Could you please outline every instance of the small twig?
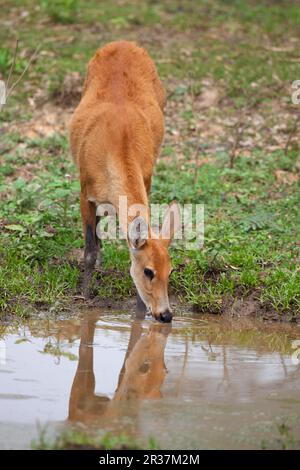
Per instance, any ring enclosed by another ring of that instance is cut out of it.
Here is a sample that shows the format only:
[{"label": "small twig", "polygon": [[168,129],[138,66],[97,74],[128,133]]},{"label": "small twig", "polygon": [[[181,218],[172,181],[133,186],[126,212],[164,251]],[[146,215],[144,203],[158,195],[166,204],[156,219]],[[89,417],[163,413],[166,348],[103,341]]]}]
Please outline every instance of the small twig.
[{"label": "small twig", "polygon": [[297,130],[298,126],[300,122],[300,113],[299,113],[296,118],[294,122],[294,124],[289,134],[284,150],[284,154],[287,155],[287,154],[291,141],[295,134]]},{"label": "small twig", "polygon": [[245,106],[242,110],[240,114],[240,116],[235,126],[234,140],[230,154],[230,158],[229,167],[233,168],[236,157],[237,150],[239,147],[242,136],[246,126],[246,122],[245,121],[247,112],[256,106],[259,101],[259,96],[257,96]]},{"label": "small twig", "polygon": [[177,382],[176,387],[176,396],[179,396],[180,391],[182,383],[184,377],[187,364],[188,360],[189,350],[188,352],[188,347],[189,345],[187,337],[186,336],[185,347],[185,351],[183,364],[180,376]]},{"label": "small twig", "polygon": [[246,127],[245,118],[246,111],[244,110],[235,126],[235,129],[234,140],[230,154],[230,158],[229,165],[230,168],[233,168],[236,157],[237,150],[239,146],[245,127]]},{"label": "small twig", "polygon": [[199,158],[201,147],[201,145],[197,145],[199,146],[197,147],[194,155],[195,161],[195,165],[194,178],[193,182],[194,186],[196,185],[198,176],[199,162]]},{"label": "small twig", "polygon": [[275,88],[275,89],[271,87],[269,90],[265,91],[265,89],[260,93],[250,99],[249,103],[243,108],[239,118],[235,126],[234,140],[230,154],[230,159],[229,164],[230,168],[233,168],[236,157],[236,154],[239,147],[242,136],[246,127],[246,113],[255,108],[259,103],[261,98],[272,97],[276,91],[277,94],[286,85],[281,82]]},{"label": "small twig", "polygon": [[[195,163],[195,167],[193,183],[195,188],[197,182],[199,165],[199,156],[201,148],[201,144],[198,144],[195,151],[194,155]],[[192,89],[191,96],[192,94],[192,106],[191,104],[192,110],[192,114],[195,119],[195,105],[194,107],[195,99],[195,94]]]},{"label": "small twig", "polygon": [[8,99],[11,94],[18,84],[22,79],[25,74],[29,68],[31,64],[37,55],[38,52],[41,46],[39,44],[32,55],[29,60],[28,63],[19,77],[16,81],[11,87],[8,91],[7,94],[6,98]]},{"label": "small twig", "polygon": [[8,77],[6,84],[6,88],[7,90],[9,89],[10,81],[11,77],[15,67],[16,60],[18,49],[19,40],[17,38],[16,42],[14,54],[12,63],[10,69]]}]

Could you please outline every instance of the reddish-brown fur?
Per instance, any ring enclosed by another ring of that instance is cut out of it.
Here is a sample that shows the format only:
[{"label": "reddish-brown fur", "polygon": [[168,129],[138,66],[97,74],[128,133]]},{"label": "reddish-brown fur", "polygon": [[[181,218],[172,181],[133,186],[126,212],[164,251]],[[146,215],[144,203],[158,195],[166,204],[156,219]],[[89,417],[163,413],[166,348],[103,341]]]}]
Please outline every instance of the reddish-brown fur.
[{"label": "reddish-brown fur", "polygon": [[[69,420],[74,422],[91,423],[102,422],[107,419],[111,422],[122,416],[124,411],[123,401],[135,400],[134,415],[138,415],[139,405],[142,399],[156,399],[162,396],[161,390],[166,374],[166,369],[164,361],[164,353],[170,328],[166,325],[155,324],[150,326],[145,335],[141,322],[137,321],[132,323],[130,337],[123,365],[120,371],[117,388],[111,400],[106,396],[95,393],[95,382],[102,379],[96,376],[97,369],[94,373],[93,350],[95,328],[99,315],[89,311],[81,325],[79,356],[77,369],[72,386],[69,403]],[[129,410],[125,407],[126,413]]]},{"label": "reddish-brown fur", "polygon": [[[74,114],[71,124],[71,147],[74,159],[80,169],[81,196],[80,200],[84,234],[86,241],[86,271],[91,270],[95,262],[98,242],[95,238],[96,205],[106,202],[111,203],[118,210],[119,195],[126,195],[128,199],[128,206],[141,203],[145,208],[140,215],[149,223],[148,194],[150,190],[154,163],[158,155],[164,132],[163,108],[165,103],[165,93],[153,62],[146,51],[133,43],[124,41],[110,43],[98,50],[89,63],[82,99]],[[131,273],[144,303],[150,307],[155,318],[162,313],[161,308],[169,309],[166,290],[171,267],[167,250],[168,240],[155,240],[150,238],[134,247],[129,244],[132,262]],[[155,278],[150,285],[148,280],[143,278],[144,267],[150,267],[155,273]],[[127,224],[132,220],[129,216],[126,221],[120,221],[127,234]],[[147,289],[151,295],[147,297]]]}]

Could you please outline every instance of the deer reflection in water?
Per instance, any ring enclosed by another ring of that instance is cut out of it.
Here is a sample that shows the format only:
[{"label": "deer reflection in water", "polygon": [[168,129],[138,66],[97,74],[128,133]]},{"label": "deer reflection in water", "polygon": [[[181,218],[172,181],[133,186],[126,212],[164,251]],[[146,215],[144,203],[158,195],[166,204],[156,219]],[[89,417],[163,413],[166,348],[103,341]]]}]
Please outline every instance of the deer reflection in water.
[{"label": "deer reflection in water", "polygon": [[161,389],[167,372],[164,360],[164,353],[168,336],[172,328],[170,324],[151,324],[147,332],[143,334],[143,328],[141,320],[132,321],[130,337],[122,368],[119,374],[118,385],[112,398],[95,394],[94,355],[93,342],[98,316],[90,315],[83,319],[81,327],[81,337],[79,351],[79,360],[71,391],[69,403],[69,418],[71,422],[91,423],[116,420],[123,415],[137,416],[139,404],[143,399],[156,399],[161,397]]}]

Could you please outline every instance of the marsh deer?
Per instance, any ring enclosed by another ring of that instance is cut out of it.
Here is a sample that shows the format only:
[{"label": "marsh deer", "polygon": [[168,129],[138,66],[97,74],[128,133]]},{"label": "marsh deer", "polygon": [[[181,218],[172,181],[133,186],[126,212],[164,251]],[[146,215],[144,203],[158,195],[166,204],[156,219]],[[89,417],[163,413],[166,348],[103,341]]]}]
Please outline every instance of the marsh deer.
[{"label": "marsh deer", "polygon": [[[164,359],[164,353],[171,326],[162,324],[151,324],[147,331],[143,333],[143,327],[141,321],[137,320],[131,323],[131,332],[123,364],[119,374],[117,387],[112,398],[95,392],[96,385],[96,377],[94,371],[94,340],[96,326],[99,319],[99,313],[90,312],[84,316],[81,323],[79,358],[76,372],[73,382],[69,402],[69,420],[73,422],[92,423],[109,421],[110,425],[129,411],[131,419],[137,417],[135,421],[139,422],[139,405],[143,399],[157,399],[162,397],[161,389],[165,379],[167,371]],[[125,407],[121,405],[129,401],[135,406],[129,404]],[[103,380],[103,378],[98,376],[97,382]],[[102,361],[108,360],[104,355]]]},{"label": "marsh deer", "polygon": [[[79,168],[81,188],[80,202],[85,242],[85,295],[88,296],[88,286],[97,257],[99,241],[96,234],[96,209],[99,204],[110,203],[118,212],[119,196],[126,196],[128,207],[138,207],[138,211],[128,211],[126,217],[119,218],[120,225],[127,235],[127,241],[130,252],[131,264],[130,272],[138,292],[138,302],[150,310],[153,316],[160,322],[171,322],[172,316],[168,296],[168,282],[171,269],[168,247],[173,236],[180,223],[180,213],[176,203],[171,204],[165,215],[161,232],[157,238],[150,227],[150,217],[148,201],[154,164],[159,152],[164,132],[164,123],[163,110],[165,103],[165,92],[153,62],[145,49],[126,41],[111,42],[99,49],[89,63],[82,98],[72,117],[70,132],[71,148],[74,159]],[[132,231],[135,222],[142,219],[147,230],[142,230],[139,222]]]}]

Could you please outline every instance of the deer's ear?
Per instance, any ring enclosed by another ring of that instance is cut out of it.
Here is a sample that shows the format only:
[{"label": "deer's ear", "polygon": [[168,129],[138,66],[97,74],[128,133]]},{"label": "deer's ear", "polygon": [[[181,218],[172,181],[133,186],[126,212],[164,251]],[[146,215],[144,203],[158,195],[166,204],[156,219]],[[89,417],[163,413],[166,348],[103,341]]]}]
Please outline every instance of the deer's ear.
[{"label": "deer's ear", "polygon": [[175,233],[178,231],[181,226],[181,214],[179,204],[174,200],[169,206],[164,215],[164,217],[161,232],[161,237],[165,242],[168,246],[170,244],[173,238]]},{"label": "deer's ear", "polygon": [[139,249],[146,243],[148,236],[148,226],[145,220],[141,217],[137,217],[129,224],[128,233],[128,241],[130,248],[135,250]]}]

